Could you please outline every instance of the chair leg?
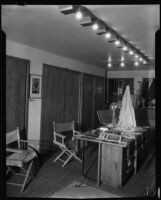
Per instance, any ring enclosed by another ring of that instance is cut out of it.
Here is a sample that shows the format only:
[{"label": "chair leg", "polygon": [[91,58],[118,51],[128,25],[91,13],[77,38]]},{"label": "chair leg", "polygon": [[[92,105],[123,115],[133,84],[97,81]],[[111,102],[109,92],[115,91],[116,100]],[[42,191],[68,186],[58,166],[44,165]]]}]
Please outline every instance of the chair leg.
[{"label": "chair leg", "polygon": [[78,160],[78,161],[82,163],[82,160],[74,154],[73,153],[74,158]]},{"label": "chair leg", "polygon": [[55,162],[64,154],[65,150],[64,150],[54,159],[54,163]]},{"label": "chair leg", "polygon": [[16,172],[9,166],[6,167],[8,167],[7,171],[7,175],[10,170],[15,176]]},{"label": "chair leg", "polygon": [[27,171],[27,173],[22,187],[21,191],[22,193],[25,187],[26,183],[26,182],[30,172],[33,162],[33,160],[32,160]]},{"label": "chair leg", "polygon": [[63,167],[66,165],[73,156],[72,153],[67,160],[66,160],[62,166]]}]

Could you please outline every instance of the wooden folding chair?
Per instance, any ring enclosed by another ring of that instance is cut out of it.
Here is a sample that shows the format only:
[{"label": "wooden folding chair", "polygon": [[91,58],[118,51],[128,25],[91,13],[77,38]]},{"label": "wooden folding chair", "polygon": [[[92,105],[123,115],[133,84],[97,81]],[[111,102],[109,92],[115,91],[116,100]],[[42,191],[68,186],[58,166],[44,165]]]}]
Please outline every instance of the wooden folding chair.
[{"label": "wooden folding chair", "polygon": [[[80,162],[82,162],[82,161],[77,155],[76,157],[75,146],[75,140],[72,139],[72,135],[73,137],[76,133],[80,133],[74,129],[74,121],[70,121],[72,122],[59,123],[53,122],[53,134],[54,138],[53,143],[59,147],[61,151],[59,155],[54,159],[54,163],[55,162],[58,160],[59,160],[64,163],[63,164],[62,167],[63,167],[73,158],[74,158]],[[69,142],[71,144],[72,141],[72,146],[69,146]],[[64,160],[63,158],[66,154],[66,158]],[[71,132],[70,136],[69,133],[69,132]]]},{"label": "wooden folding chair", "polygon": [[[28,143],[29,141],[24,140],[20,140],[19,128],[17,127],[18,128],[13,131],[9,132],[6,135],[6,167],[7,165],[6,177],[10,170],[14,175],[23,176],[24,176],[24,179],[22,184],[14,182],[6,181],[7,184],[18,185],[16,186],[21,186],[21,192],[23,192],[27,183],[28,177],[34,177],[31,173],[30,174],[34,159],[38,156],[37,155],[36,151],[34,151],[33,147],[29,146]],[[22,147],[21,143],[25,143],[27,144],[25,149],[20,148]],[[19,168],[20,172],[22,171],[25,173],[19,173],[14,170],[17,168]],[[13,144],[14,142],[14,148],[9,146]]]}]

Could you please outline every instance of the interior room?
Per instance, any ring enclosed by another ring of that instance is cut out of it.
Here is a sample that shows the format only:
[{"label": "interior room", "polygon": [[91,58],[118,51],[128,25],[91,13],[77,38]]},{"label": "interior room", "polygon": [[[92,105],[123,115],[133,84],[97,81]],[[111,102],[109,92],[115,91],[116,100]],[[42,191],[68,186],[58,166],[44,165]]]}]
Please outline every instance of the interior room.
[{"label": "interior room", "polygon": [[6,158],[5,163],[6,169],[5,173],[6,197],[69,198],[101,198],[146,197],[160,196],[160,191],[156,177],[155,110],[155,70],[156,60],[155,56],[156,34],[160,27],[160,13],[159,4],[117,5],[34,5],[23,4],[19,5],[2,5],[2,29],[5,40],[6,90],[6,135]]}]

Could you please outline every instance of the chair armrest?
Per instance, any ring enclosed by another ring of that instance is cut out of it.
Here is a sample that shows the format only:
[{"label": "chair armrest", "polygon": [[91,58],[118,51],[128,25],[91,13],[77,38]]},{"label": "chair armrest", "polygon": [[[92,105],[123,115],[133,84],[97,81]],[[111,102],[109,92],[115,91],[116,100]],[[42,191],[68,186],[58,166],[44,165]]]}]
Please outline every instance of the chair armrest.
[{"label": "chair armrest", "polygon": [[30,140],[23,140],[21,139],[18,141],[28,143],[38,144],[38,141]]},{"label": "chair armrest", "polygon": [[16,149],[10,148],[6,148],[7,153],[8,152],[19,153],[23,153],[23,150]]},{"label": "chair armrest", "polygon": [[59,133],[55,132],[54,134],[59,137],[63,138],[67,138],[65,136]]},{"label": "chair armrest", "polygon": [[80,134],[81,134],[81,132],[74,130],[74,135],[75,137],[76,134],[75,133]]}]

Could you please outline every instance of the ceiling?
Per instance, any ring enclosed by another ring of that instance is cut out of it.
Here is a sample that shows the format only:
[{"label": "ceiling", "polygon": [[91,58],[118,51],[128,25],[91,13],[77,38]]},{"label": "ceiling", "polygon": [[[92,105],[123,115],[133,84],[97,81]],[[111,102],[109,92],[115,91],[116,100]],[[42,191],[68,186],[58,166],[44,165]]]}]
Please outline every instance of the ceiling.
[{"label": "ceiling", "polygon": [[[107,63],[109,56],[111,57],[111,61],[116,63],[121,61],[121,57],[124,57],[125,62],[130,62],[134,61],[134,58],[115,46],[113,43],[108,43],[104,35],[97,35],[94,30],[92,30],[91,26],[85,27],[81,26],[78,19],[77,20],[74,14],[64,15],[59,10],[59,6],[55,5],[27,5],[23,6],[11,5],[2,5],[2,29],[7,33],[7,39],[33,47],[55,54],[70,58],[81,62],[99,67],[104,67]],[[155,33],[160,27],[159,15],[160,15],[159,5],[83,5],[86,7],[97,17],[109,25],[128,41],[147,55],[149,55],[151,60],[155,61]]]}]

